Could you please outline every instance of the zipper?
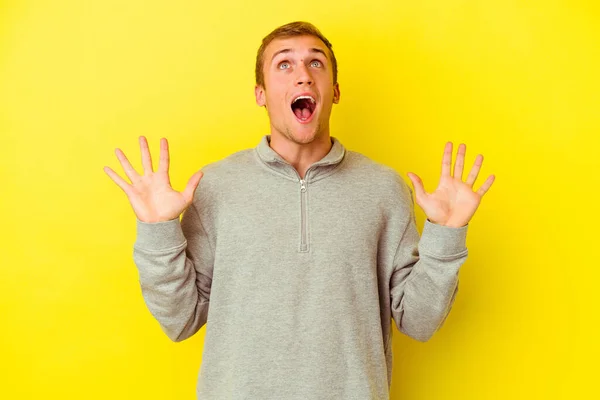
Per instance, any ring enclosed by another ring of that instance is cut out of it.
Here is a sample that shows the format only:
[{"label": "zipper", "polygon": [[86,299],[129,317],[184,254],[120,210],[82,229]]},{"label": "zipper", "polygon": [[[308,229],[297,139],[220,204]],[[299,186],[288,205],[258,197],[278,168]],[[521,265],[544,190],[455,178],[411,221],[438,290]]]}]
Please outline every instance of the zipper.
[{"label": "zipper", "polygon": [[307,221],[306,198],[306,181],[303,179],[299,179],[300,187],[300,195],[301,199],[300,203],[301,207],[301,231],[300,252],[308,252],[307,233],[307,225],[308,219]]},{"label": "zipper", "polygon": [[[306,198],[307,184],[306,180],[301,178],[297,170],[286,161],[282,159],[275,159],[276,162],[292,168],[298,177],[298,182],[300,183],[301,217],[300,247],[299,252],[309,252],[308,239],[308,222],[306,202],[307,202]],[[315,167],[320,166],[332,165],[340,161],[318,162],[312,165],[306,170],[305,177],[308,176],[309,171]],[[342,156],[345,154],[345,150]]]}]

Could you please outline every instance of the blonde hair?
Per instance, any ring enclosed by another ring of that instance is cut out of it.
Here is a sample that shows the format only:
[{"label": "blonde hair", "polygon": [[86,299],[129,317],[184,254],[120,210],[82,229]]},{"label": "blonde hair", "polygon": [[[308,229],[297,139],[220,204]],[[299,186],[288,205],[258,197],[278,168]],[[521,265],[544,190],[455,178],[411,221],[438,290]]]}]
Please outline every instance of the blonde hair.
[{"label": "blonde hair", "polygon": [[256,84],[265,88],[264,81],[264,74],[263,70],[264,64],[264,53],[267,46],[274,40],[280,38],[286,38],[290,37],[308,35],[317,37],[324,43],[329,50],[331,57],[333,76],[333,83],[337,84],[337,62],[332,47],[332,45],[325,37],[313,24],[302,21],[295,21],[279,27],[274,30],[263,39],[257,53],[255,71]]}]

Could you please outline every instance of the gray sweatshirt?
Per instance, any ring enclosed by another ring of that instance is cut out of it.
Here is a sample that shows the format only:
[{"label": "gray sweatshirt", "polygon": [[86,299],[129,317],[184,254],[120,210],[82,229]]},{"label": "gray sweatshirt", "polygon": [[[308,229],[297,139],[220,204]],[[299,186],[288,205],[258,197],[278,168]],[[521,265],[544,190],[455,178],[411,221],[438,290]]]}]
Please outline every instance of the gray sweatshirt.
[{"label": "gray sweatshirt", "polygon": [[419,341],[426,341],[443,325],[457,294],[459,268],[467,258],[466,233],[468,225],[460,228],[445,227],[426,220],[421,238],[416,227],[412,189],[393,169],[347,149],[333,136],[331,152],[309,168],[304,179],[269,146],[270,136],[265,135],[255,149],[242,150],[203,168],[204,174],[191,205],[180,218],[158,223],[144,223],[138,220],[134,255],[144,300],[165,333],[172,341],[186,340],[206,324],[206,333],[197,389],[198,400],[305,400],[309,399],[388,400],[392,368],[392,319],[399,331]]}]

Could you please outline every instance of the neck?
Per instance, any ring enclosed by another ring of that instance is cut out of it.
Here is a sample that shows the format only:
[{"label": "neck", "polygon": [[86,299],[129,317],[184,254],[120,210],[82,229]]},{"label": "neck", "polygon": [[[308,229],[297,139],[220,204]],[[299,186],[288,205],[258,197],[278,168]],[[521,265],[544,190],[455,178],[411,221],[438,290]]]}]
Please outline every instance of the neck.
[{"label": "neck", "polygon": [[313,163],[319,161],[327,155],[331,149],[332,143],[329,134],[323,135],[317,135],[314,140],[308,143],[298,143],[287,138],[281,134],[272,132],[271,134],[270,147],[286,161],[294,167],[303,180],[307,170]]}]

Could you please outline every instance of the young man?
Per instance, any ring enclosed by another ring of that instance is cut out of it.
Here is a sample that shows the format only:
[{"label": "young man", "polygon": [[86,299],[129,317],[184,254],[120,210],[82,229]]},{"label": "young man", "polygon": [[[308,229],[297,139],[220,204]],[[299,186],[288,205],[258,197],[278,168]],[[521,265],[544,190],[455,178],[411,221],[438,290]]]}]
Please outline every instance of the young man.
[{"label": "young man", "polygon": [[460,145],[451,176],[452,142],[445,145],[440,184],[434,193],[426,193],[418,176],[409,173],[418,203],[427,216],[421,239],[416,228],[412,190],[394,170],[347,149],[330,133],[329,122],[332,106],[340,100],[336,60],[330,43],[311,23],[297,22],[277,28],[264,39],[256,58],[256,104],[266,107],[272,131],[253,149],[242,150],[195,173],[182,193],[172,190],[168,175],[169,158],[167,140],[161,139],[159,167],[154,173],[146,138],[140,137],[144,174],[139,176],[119,149],[115,150],[131,185],[106,166],[105,172],[125,191],[136,214],[138,235],[133,252],[147,306],[167,335],[176,342],[190,337],[206,324],[206,334],[197,392],[199,399],[303,399],[389,399],[392,363],[392,318],[399,330],[417,340],[426,341],[440,328],[452,307],[458,288],[458,270],[467,257],[466,234],[468,223],[495,178],[491,175],[476,193],[472,188],[483,159],[479,155],[465,183],[462,179],[465,145]]}]

